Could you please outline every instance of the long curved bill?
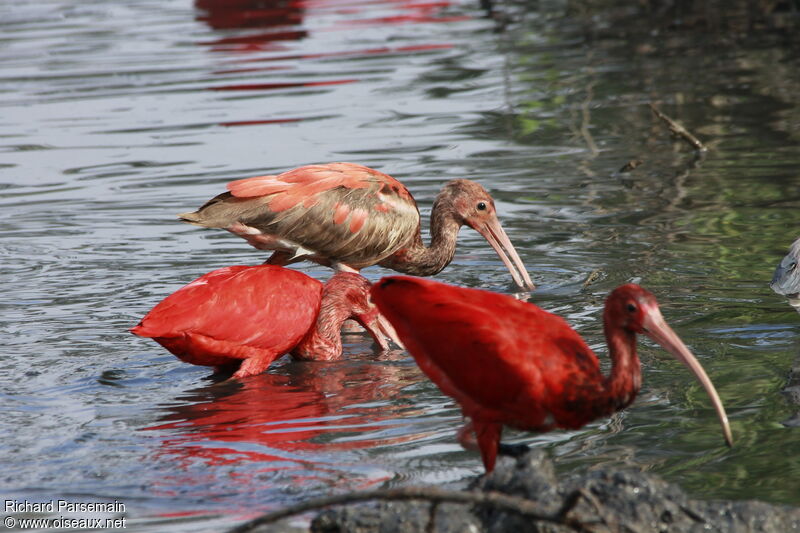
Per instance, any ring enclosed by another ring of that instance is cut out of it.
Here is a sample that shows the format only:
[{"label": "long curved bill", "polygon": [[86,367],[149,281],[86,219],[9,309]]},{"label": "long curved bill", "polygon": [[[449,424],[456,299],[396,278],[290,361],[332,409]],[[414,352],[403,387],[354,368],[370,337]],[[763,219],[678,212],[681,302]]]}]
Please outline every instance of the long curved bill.
[{"label": "long curved bill", "polygon": [[647,310],[643,323],[644,333],[670,353],[687,367],[695,376],[709,395],[723,429],[724,437],[728,446],[733,446],[732,435],[726,412],[712,382],[707,375],[704,369],[678,336],[665,322],[658,308]]},{"label": "long curved bill", "polygon": [[501,259],[511,274],[514,281],[518,287],[524,290],[534,290],[535,287],[521,259],[500,224],[499,220],[495,217],[481,226],[471,226],[483,236],[492,247]]},{"label": "long curved bill", "polygon": [[387,338],[393,342],[399,347],[405,349],[391,324],[381,313],[375,313],[371,317],[357,316],[356,319],[366,330],[372,337],[376,344],[380,347],[381,351],[385,351],[389,349]]}]

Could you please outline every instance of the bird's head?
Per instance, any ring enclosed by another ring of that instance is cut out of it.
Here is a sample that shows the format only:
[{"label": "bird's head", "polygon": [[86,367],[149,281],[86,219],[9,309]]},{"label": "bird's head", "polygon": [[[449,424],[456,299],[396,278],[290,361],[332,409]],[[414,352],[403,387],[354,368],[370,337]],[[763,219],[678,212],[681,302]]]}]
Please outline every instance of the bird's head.
[{"label": "bird's head", "polygon": [[440,212],[452,218],[459,226],[466,225],[480,233],[493,248],[510,272],[517,286],[524,290],[534,290],[534,285],[522,261],[501,225],[496,212],[494,200],[480,184],[466,179],[455,179],[447,183],[437,197],[433,207],[434,212]]},{"label": "bird's head", "polygon": [[388,349],[387,337],[399,343],[394,332],[382,316],[371,299],[370,291],[371,285],[369,281],[359,274],[339,271],[325,285],[325,295],[322,302],[334,302],[336,306],[341,306],[339,316],[355,320],[367,330],[382,350]]},{"label": "bird's head", "polygon": [[436,203],[446,205],[453,211],[454,217],[460,224],[475,228],[475,225],[485,224],[489,220],[497,218],[494,201],[486,189],[476,182],[465,179],[455,179],[448,182],[443,188],[437,198]]},{"label": "bird's head", "polygon": [[658,304],[653,294],[636,284],[628,284],[619,287],[612,292],[606,300],[605,315],[607,322],[612,323],[630,332],[640,334],[647,334],[647,327],[652,325],[655,317],[663,323]]},{"label": "bird's head", "polygon": [[725,439],[730,447],[732,443],[732,435],[724,408],[712,382],[699,362],[680,338],[664,320],[657,302],[652,293],[635,284],[628,284],[617,288],[607,297],[604,315],[604,321],[607,329],[620,328],[632,333],[644,334],[661,346],[687,367],[696,377],[710,397],[723,429]]}]

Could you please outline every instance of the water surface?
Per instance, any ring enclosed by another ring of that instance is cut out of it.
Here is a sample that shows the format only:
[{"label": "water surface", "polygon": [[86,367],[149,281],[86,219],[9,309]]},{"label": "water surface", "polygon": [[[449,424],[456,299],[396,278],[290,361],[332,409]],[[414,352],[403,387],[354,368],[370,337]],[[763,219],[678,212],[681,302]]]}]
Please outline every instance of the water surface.
[{"label": "water surface", "polygon": [[[547,448],[563,471],[615,465],[650,470],[680,484],[695,497],[752,499],[800,505],[800,433],[780,423],[798,410],[781,393],[790,366],[800,355],[800,317],[767,288],[772,270],[796,234],[800,196],[800,110],[795,99],[800,82],[796,48],[770,33],[741,40],[711,32],[648,32],[590,25],[559,2],[504,7],[492,18],[473,2],[315,1],[270,6],[242,1],[239,10],[211,1],[51,2],[0,5],[0,339],[5,361],[1,449],[4,497],[22,500],[122,501],[133,531],[217,531],[255,513],[334,491],[417,484],[461,487],[482,470],[478,456],[459,448],[453,435],[461,422],[458,408],[426,380],[405,351],[377,355],[364,335],[347,335],[344,361],[316,364],[281,361],[267,373],[238,383],[215,383],[207,369],[184,364],[155,344],[125,332],[162,297],[207,271],[231,264],[258,264],[264,257],[230,234],[180,225],[173,214],[195,208],[236,179],[324,161],[356,161],[386,171],[409,185],[425,216],[442,182],[457,176],[478,180],[495,195],[502,221],[539,287],[531,299],[567,318],[598,352],[605,352],[599,313],[606,293],[621,282],[638,281],[657,294],[666,317],[704,363],[729,411],[737,446],[728,451],[704,393],[682,366],[645,341],[641,346],[645,385],[636,404],[625,412],[577,431],[536,434],[507,431],[507,439]],[[455,260],[437,279],[511,293],[509,274],[479,235],[465,228]],[[647,104],[653,100],[711,146],[704,158],[697,158],[653,119]],[[329,271],[303,263],[298,268],[323,280]],[[631,173],[618,170],[633,158],[644,162]],[[387,272],[371,267],[364,274],[375,280]]]}]

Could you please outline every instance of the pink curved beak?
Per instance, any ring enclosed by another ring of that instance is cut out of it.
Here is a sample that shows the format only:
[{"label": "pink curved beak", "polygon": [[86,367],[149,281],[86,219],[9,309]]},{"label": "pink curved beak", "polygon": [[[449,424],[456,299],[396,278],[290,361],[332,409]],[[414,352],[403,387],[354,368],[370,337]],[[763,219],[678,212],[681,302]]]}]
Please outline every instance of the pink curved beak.
[{"label": "pink curved beak", "polygon": [[399,347],[404,349],[404,347],[392,326],[386,318],[375,309],[373,308],[375,312],[368,315],[358,315],[354,317],[357,322],[359,322],[372,337],[374,341],[379,347],[381,351],[385,351],[389,349],[389,344],[387,338],[393,342]]},{"label": "pink curved beak", "polygon": [[503,262],[511,274],[514,281],[520,289],[529,291],[534,290],[535,287],[521,259],[506,234],[497,218],[493,218],[481,225],[475,224],[468,220],[467,224],[481,234],[492,247]]},{"label": "pink curved beak", "polygon": [[665,322],[658,308],[647,309],[643,323],[644,333],[670,353],[681,362],[694,374],[709,396],[722,426],[724,437],[728,446],[733,446],[732,434],[726,412],[712,382],[699,362],[673,330]]}]

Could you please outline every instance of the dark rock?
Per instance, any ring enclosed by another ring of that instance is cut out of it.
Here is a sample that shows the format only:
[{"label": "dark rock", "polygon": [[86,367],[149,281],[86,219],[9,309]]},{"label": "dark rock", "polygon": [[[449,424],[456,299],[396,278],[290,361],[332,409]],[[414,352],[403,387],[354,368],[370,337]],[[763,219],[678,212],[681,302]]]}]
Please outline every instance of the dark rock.
[{"label": "dark rock", "polygon": [[478,519],[466,510],[465,505],[453,504],[445,504],[435,505],[430,503],[408,502],[381,502],[376,505],[359,505],[326,511],[314,518],[309,529],[313,533],[369,533],[373,532],[390,533],[426,532],[430,531],[438,533],[463,533],[480,531],[481,525]]},{"label": "dark rock", "polygon": [[514,461],[502,461],[491,475],[481,477],[470,485],[470,490],[486,492],[495,491],[528,499],[536,503],[551,520],[539,521],[489,505],[444,504],[434,507],[431,503],[411,502],[386,502],[369,505],[359,505],[326,511],[315,518],[311,526],[313,533],[459,533],[464,532],[515,533],[519,532],[554,533],[581,530],[597,532],[772,533],[800,532],[800,509],[772,505],[755,501],[715,502],[692,500],[677,486],[666,482],[652,474],[634,471],[601,470],[558,480],[552,463],[543,451],[534,450]]},{"label": "dark rock", "polygon": [[[532,450],[527,454],[517,458],[515,462],[505,461],[497,467],[491,475],[481,477],[471,484],[471,488],[483,491],[496,491],[533,500],[540,504],[544,513],[555,514],[562,506],[562,497],[559,490],[559,481],[556,475],[554,465],[545,452],[541,450]],[[484,505],[474,507],[473,512],[480,518],[482,526],[478,531],[497,532],[513,531],[556,532],[573,530],[552,524],[537,524],[534,528],[530,520],[515,513],[511,513]]]}]

